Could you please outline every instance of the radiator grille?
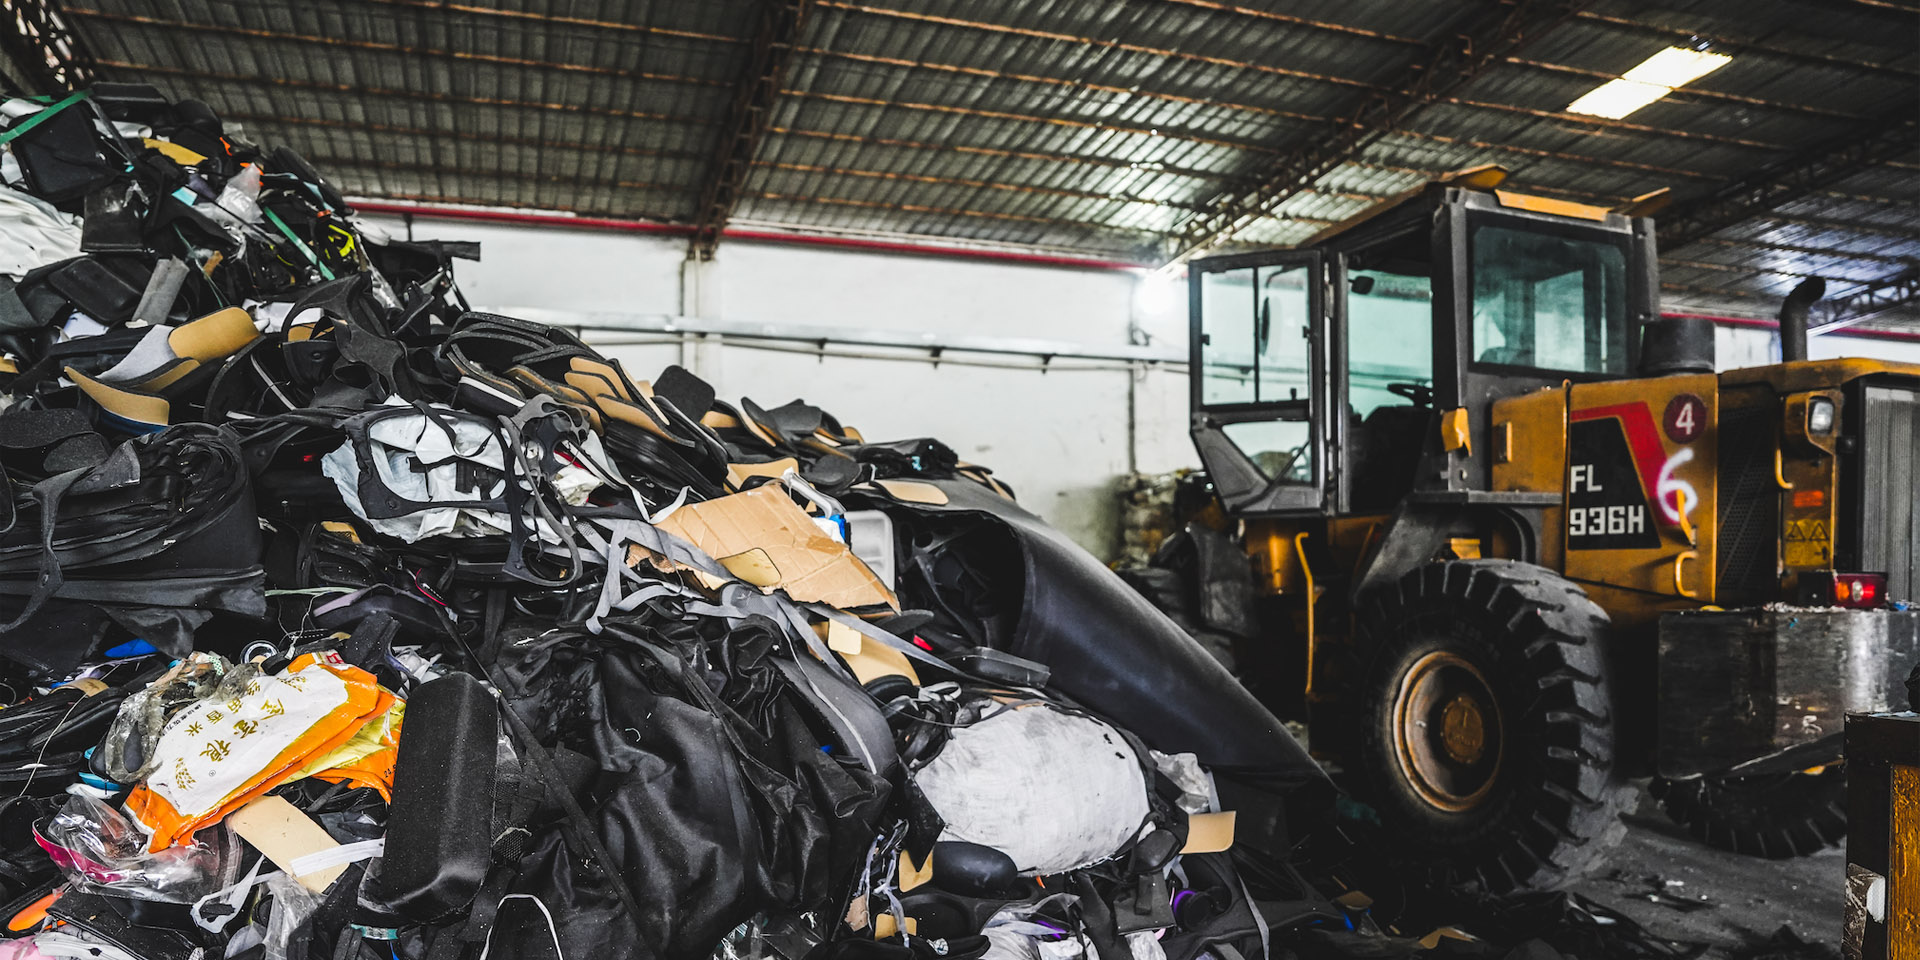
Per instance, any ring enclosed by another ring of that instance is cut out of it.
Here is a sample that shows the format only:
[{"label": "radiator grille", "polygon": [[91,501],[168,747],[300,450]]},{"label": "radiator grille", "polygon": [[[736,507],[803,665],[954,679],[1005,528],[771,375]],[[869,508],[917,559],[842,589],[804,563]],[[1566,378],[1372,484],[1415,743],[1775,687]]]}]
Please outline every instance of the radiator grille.
[{"label": "radiator grille", "polygon": [[1916,477],[1920,477],[1920,398],[1913,389],[1895,386],[1868,385],[1863,392],[1860,445],[1861,485],[1860,571],[1887,573],[1889,598],[1915,600],[1915,564],[1920,555],[1920,528],[1916,528]]},{"label": "radiator grille", "polygon": [[1718,504],[1716,558],[1718,573],[1715,598],[1722,604],[1763,603],[1778,598],[1777,538],[1779,527],[1779,492],[1773,476],[1773,455],[1778,439],[1770,405],[1746,405],[1721,408],[1718,443]]}]

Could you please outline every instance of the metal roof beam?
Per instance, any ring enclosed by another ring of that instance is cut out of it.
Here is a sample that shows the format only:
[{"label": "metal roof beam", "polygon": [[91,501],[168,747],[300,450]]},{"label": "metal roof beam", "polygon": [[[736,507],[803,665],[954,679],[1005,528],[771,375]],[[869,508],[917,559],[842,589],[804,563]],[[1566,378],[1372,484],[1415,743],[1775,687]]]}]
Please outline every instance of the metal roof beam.
[{"label": "metal roof beam", "polygon": [[1896,226],[1857,220],[1845,221],[1826,218],[1797,215],[1787,215],[1765,210],[1756,218],[1765,222],[1833,232],[1870,235],[1905,241],[1920,242],[1920,228]]},{"label": "metal roof beam", "polygon": [[19,80],[38,88],[21,91],[29,95],[74,90],[91,85],[96,80],[96,68],[90,52],[70,26],[71,18],[65,14],[57,0],[7,0],[0,7],[5,22],[0,24],[0,52],[4,52]]},{"label": "metal roof beam", "polygon": [[538,23],[544,25],[578,27],[594,32],[605,31],[629,32],[678,39],[686,39],[731,45],[747,43],[744,38],[613,20],[569,16],[535,11],[507,9],[439,0],[357,0],[362,3],[390,7],[419,9],[439,13],[453,13],[479,17]]},{"label": "metal roof beam", "polygon": [[1801,278],[1822,278],[1833,283],[1865,288],[1872,285],[1876,281],[1836,275],[1832,273],[1816,273],[1745,264],[1725,264],[1662,256],[1659,262],[1683,268],[1704,270],[1713,272],[1732,273],[1753,277],[1765,275]]},{"label": "metal roof beam", "polygon": [[1212,136],[1190,128],[1143,126],[1101,120],[1097,121],[1039,115],[955,105],[821,93],[790,89],[781,91],[782,95],[806,99],[813,99],[844,105],[934,113],[1055,126],[1186,142],[1269,155],[1279,151],[1261,144]]},{"label": "metal roof beam", "polygon": [[1373,91],[1382,89],[1363,80],[1278,66],[1269,63],[1206,55],[1180,50],[1088,36],[886,8],[845,0],[814,0],[821,7],[919,23],[932,24],[1089,47],[1099,48],[1252,71],[1270,75],[1332,84]]},{"label": "metal roof beam", "polygon": [[101,61],[101,66],[141,75],[174,76],[249,85],[265,85],[349,94],[368,99],[390,99],[522,109],[654,121],[695,126],[711,125],[713,121],[704,117],[694,117],[642,111],[594,107],[568,103],[527,101],[489,97],[463,96],[419,90],[374,87],[351,84],[298,80],[284,77],[235,74],[117,61]]},{"label": "metal roof beam", "polygon": [[1485,69],[1570,18],[1584,0],[1509,0],[1480,4],[1408,62],[1388,90],[1362,98],[1350,116],[1329,125],[1322,135],[1292,140],[1301,144],[1209,202],[1209,212],[1191,218],[1175,241],[1170,262],[1182,262],[1217,245],[1353,157],[1378,136],[1401,125],[1425,105],[1456,92]]},{"label": "metal roof beam", "polygon": [[1691,242],[1760,215],[1842,181],[1881,162],[1907,156],[1920,142],[1920,128],[1913,119],[1920,110],[1920,99],[1908,98],[1870,121],[1856,126],[1849,135],[1821,138],[1814,146],[1726,183],[1700,197],[1675,204],[1660,214],[1658,239],[1661,249],[1677,250]]},{"label": "metal roof beam", "polygon": [[75,7],[71,12],[74,18],[204,34],[211,34],[324,47],[531,69],[576,73],[633,80],[721,88],[728,86],[725,81],[680,75],[541,59],[412,46],[400,43],[295,33],[222,24],[207,24]]},{"label": "metal roof beam", "polygon": [[1695,242],[1719,246],[1741,247],[1841,260],[1868,262],[1913,266],[1920,266],[1920,257],[1890,255],[1870,252],[1826,247],[1818,247],[1740,238],[1708,237]]},{"label": "metal roof beam", "polygon": [[[970,178],[945,177],[904,172],[885,171],[785,162],[756,161],[753,166],[787,172],[846,177],[1003,191],[1012,193],[1106,202],[1135,204],[1184,210],[1195,209],[1189,204],[1169,199],[1153,199],[1137,195],[1041,186]],[[1376,199],[1370,195],[1349,195],[1361,199]]]},{"label": "metal roof beam", "polygon": [[[1683,103],[1719,102],[1740,104],[1831,119],[1856,121],[1868,119],[1865,115],[1804,104],[1779,101],[1696,87],[1675,88],[1664,100]],[[1504,59],[1507,63],[1532,69],[1606,82],[1622,78],[1619,73],[1511,56]]]},{"label": "metal roof beam", "polygon": [[[326,169],[360,169],[445,176],[456,179],[479,179],[538,185],[563,185],[585,189],[602,189],[684,194],[690,189],[685,185],[667,184],[649,181],[580,177],[567,174],[546,174],[487,167],[463,168],[441,164],[380,160],[348,155],[337,155],[321,153],[310,156],[313,162]],[[486,201],[469,199],[469,203],[482,203]]]},{"label": "metal roof beam", "polygon": [[221,113],[222,120],[270,125],[310,126],[336,130],[393,136],[460,140],[564,152],[577,152],[678,160],[696,160],[705,158],[705,154],[689,150],[661,149],[634,146],[601,144],[532,137],[523,137],[453,129],[431,129],[385,124],[272,114],[238,113]]},{"label": "metal roof beam", "polygon": [[1808,332],[1823,332],[1874,319],[1895,310],[1920,304],[1920,268],[1913,268],[1874,282],[1848,296],[1824,301],[1815,305],[1812,322]]},{"label": "metal roof beam", "polygon": [[795,45],[805,22],[811,0],[761,0],[753,40],[735,84],[735,96],[704,183],[689,245],[689,258],[710,260],[743,189],[770,122],[773,105],[783,91],[782,82]]},{"label": "metal roof beam", "polygon": [[1063,154],[961,144],[935,143],[898,138],[878,137],[832,131],[777,127],[769,127],[769,132],[780,135],[903,149],[960,153],[968,155],[1006,159],[1019,159],[1126,170],[1138,170],[1148,174],[1177,176],[1212,182],[1226,181],[1230,175],[1224,172],[1169,164],[1158,161],[1138,161],[1082,154]]},{"label": "metal roof beam", "polygon": [[1689,43],[1706,41],[1723,52],[1748,51],[1825,67],[1839,67],[1908,79],[1920,77],[1920,71],[1894,65],[1787,48],[1752,40],[1744,40],[1702,32],[1697,26],[1671,27],[1589,10],[1582,10],[1575,15],[1581,21],[1669,37]]},{"label": "metal roof beam", "polygon": [[[1151,228],[1123,226],[1106,223],[1030,215],[1010,212],[889,202],[865,199],[804,194],[787,194],[767,192],[757,192],[751,195],[759,199],[781,202],[797,202],[865,209],[945,216],[957,216],[1040,226],[1079,229],[1094,234],[1134,234],[1158,238],[1162,233]],[[1298,218],[1305,222],[1317,222]]]}]

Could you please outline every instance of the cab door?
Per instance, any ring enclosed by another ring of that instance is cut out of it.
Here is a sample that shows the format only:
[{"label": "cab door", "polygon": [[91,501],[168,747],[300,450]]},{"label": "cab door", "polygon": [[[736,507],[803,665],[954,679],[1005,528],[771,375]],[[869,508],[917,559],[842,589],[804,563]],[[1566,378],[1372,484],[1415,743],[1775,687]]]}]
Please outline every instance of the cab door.
[{"label": "cab door", "polygon": [[1191,342],[1192,438],[1223,504],[1234,514],[1312,514],[1322,510],[1327,479],[1324,277],[1322,259],[1318,251],[1286,251],[1201,259],[1189,264]]}]

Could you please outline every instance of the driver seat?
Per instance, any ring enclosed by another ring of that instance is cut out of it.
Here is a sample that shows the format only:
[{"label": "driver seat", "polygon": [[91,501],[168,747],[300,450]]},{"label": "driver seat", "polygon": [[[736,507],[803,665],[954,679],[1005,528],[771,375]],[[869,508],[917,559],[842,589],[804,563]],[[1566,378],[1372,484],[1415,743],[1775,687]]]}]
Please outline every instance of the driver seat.
[{"label": "driver seat", "polygon": [[1355,512],[1374,512],[1390,510],[1411,490],[1426,444],[1426,438],[1434,435],[1434,412],[1429,408],[1410,405],[1386,405],[1374,409],[1349,432],[1347,463],[1351,480],[1352,508]]}]

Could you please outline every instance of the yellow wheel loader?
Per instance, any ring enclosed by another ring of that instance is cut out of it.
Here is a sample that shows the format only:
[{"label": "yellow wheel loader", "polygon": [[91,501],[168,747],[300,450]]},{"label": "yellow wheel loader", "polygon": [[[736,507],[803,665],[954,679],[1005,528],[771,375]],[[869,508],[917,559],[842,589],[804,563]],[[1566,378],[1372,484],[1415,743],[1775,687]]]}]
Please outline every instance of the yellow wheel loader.
[{"label": "yellow wheel loader", "polygon": [[1920,652],[1919,614],[1906,612],[1920,549],[1914,473],[1920,452],[1920,366],[1857,359],[1808,362],[1804,354],[1807,290],[1782,309],[1786,363],[1716,373],[1711,321],[1660,314],[1654,228],[1650,217],[1507,191],[1499,168],[1481,168],[1426,185],[1293,249],[1195,260],[1190,266],[1192,433],[1212,495],[1173,542],[1187,545],[1187,624],[1231,641],[1240,679],[1282,717],[1306,722],[1312,749],[1380,819],[1410,863],[1496,890],[1557,885],[1594,865],[1618,835],[1630,778],[1649,777],[1668,812],[1707,843],[1775,858],[1810,853],[1845,831],[1842,715],[1904,702],[1901,681]]}]

